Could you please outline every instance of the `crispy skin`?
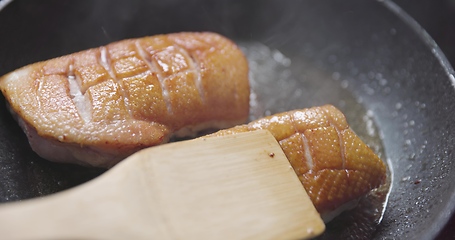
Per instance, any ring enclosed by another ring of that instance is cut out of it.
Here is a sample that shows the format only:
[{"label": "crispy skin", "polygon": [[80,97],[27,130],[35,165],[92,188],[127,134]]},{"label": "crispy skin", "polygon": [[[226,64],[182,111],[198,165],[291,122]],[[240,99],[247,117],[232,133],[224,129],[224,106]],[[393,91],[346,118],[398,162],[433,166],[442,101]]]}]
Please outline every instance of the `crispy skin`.
[{"label": "crispy skin", "polygon": [[254,121],[246,125],[237,126],[233,128],[219,131],[210,136],[216,136],[232,134],[260,129],[267,129],[272,133],[279,143],[318,211],[322,215],[330,213],[345,204],[366,194],[371,190],[380,186],[386,180],[386,167],[384,163],[349,127],[345,117],[338,109],[330,105],[281,113]]},{"label": "crispy skin", "polygon": [[[109,167],[137,150],[166,142],[172,135],[185,136],[206,128],[224,128],[243,123],[247,120],[249,109],[249,95],[248,68],[246,58],[233,42],[215,33],[177,33],[126,40],[26,66],[0,78],[0,88],[27,135],[32,148],[43,157],[52,161],[69,162],[102,167]],[[46,144],[36,142],[46,140]]]}]

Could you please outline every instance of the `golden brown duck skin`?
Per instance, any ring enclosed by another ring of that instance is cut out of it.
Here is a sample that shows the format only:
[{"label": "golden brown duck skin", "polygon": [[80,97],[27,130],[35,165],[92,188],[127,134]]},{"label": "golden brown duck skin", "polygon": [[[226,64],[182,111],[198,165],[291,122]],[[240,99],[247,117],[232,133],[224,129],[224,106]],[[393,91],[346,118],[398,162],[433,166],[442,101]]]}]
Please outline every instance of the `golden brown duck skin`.
[{"label": "golden brown duck skin", "polygon": [[380,186],[386,180],[386,165],[350,128],[343,113],[333,106],[327,105],[320,107],[291,111],[270,116],[254,121],[248,124],[217,132],[211,136],[232,134],[260,129],[267,129],[272,133],[281,146],[284,152],[309,195],[316,208],[323,217],[329,214],[345,204],[366,194],[371,190]]},{"label": "golden brown duck skin", "polygon": [[26,134],[33,149],[41,156],[52,161],[67,162],[103,167],[109,167],[137,150],[166,142],[173,135],[186,136],[206,128],[225,128],[246,122],[249,111],[249,89],[247,61],[240,49],[231,41],[217,34],[204,32],[205,33],[179,33],[125,40],[100,47],[29,65],[8,74],[0,78],[0,88]]}]

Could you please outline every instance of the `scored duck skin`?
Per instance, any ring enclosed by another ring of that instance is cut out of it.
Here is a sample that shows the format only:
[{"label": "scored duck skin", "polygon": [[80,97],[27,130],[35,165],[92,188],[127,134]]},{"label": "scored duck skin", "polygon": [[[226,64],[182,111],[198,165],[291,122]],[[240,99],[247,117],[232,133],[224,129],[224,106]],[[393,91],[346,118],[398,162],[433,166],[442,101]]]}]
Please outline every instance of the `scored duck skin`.
[{"label": "scored duck skin", "polygon": [[179,33],[125,40],[100,47],[29,65],[19,69],[0,78],[0,88],[9,104],[10,109],[25,132],[34,151],[48,160],[101,167],[110,167],[131,154],[143,148],[164,143],[172,136],[187,136],[207,128],[225,128],[246,122],[249,112],[249,89],[247,60],[239,48],[231,41],[217,34],[205,32],[203,33]]},{"label": "scored duck skin", "polygon": [[294,170],[298,176],[316,208],[326,222],[339,213],[338,209],[363,196],[373,189],[378,187],[386,181],[386,165],[350,128],[343,113],[333,106],[326,105],[324,106],[286,112],[277,114],[260,119],[247,124],[216,132],[209,136],[219,136],[262,129],[268,129],[279,143]]}]

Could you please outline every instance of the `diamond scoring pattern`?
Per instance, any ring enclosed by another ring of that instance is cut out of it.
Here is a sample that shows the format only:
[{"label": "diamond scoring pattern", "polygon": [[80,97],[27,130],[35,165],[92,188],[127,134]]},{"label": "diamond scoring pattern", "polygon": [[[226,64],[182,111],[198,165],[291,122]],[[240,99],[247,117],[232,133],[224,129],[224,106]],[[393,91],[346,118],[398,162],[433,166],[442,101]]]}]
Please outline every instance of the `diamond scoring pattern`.
[{"label": "diamond scoring pattern", "polygon": [[[223,135],[260,129],[267,129],[275,136],[318,211],[322,214],[333,210],[350,201],[360,197],[383,183],[386,176],[386,168],[384,162],[350,129],[344,116],[339,110],[332,106],[325,106],[286,112],[259,119],[248,124],[215,133],[214,135]],[[306,156],[303,139],[307,139],[311,158],[310,162]],[[312,167],[307,164],[312,161]]]},{"label": "diamond scoring pattern", "polygon": [[[107,46],[63,57],[57,61],[46,62],[42,72],[44,78],[56,75],[68,77],[73,74],[77,81],[79,88],[86,100],[90,101],[92,120],[96,121],[117,120],[130,118],[140,120],[160,122],[167,122],[171,116],[168,110],[175,109],[179,112],[187,113],[190,115],[180,117],[187,121],[194,116],[193,112],[203,107],[201,93],[196,85],[200,73],[194,61],[186,50],[164,36],[118,42]],[[166,102],[171,102],[170,108],[166,110]],[[106,49],[105,55],[101,56],[102,48]],[[168,90],[165,94],[163,87]],[[105,60],[107,64],[102,65]],[[193,101],[191,105],[187,103]]]}]

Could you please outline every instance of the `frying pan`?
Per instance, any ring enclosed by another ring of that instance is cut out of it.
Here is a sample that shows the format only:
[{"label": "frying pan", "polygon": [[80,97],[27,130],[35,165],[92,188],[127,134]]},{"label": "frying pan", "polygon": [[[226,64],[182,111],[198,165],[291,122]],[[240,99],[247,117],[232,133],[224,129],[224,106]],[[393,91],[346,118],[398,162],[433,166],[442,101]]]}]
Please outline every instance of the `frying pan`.
[{"label": "frying pan", "polygon": [[[19,1],[0,1],[0,47],[0,76],[27,64],[94,47],[127,38],[182,31],[212,31],[220,33],[238,42],[249,58],[254,96],[251,118],[286,110],[330,103],[335,105],[345,112],[352,127],[389,164],[392,183],[387,205],[382,221],[368,238],[377,239],[434,239],[449,219],[454,209],[455,199],[454,162],[455,125],[451,124],[455,116],[455,82],[454,71],[438,47],[420,26],[391,1],[365,1],[355,0],[333,1],[244,0],[145,1],[135,0],[61,1],[53,0],[39,1],[23,0]],[[102,174],[104,170],[52,163],[41,159],[31,151],[24,135],[7,111],[3,98],[0,98],[0,202],[14,201],[46,195],[75,186]],[[346,239],[356,236],[337,232]]]}]

